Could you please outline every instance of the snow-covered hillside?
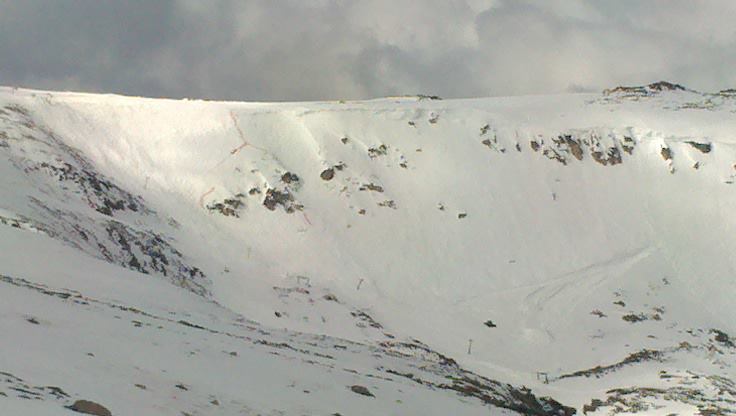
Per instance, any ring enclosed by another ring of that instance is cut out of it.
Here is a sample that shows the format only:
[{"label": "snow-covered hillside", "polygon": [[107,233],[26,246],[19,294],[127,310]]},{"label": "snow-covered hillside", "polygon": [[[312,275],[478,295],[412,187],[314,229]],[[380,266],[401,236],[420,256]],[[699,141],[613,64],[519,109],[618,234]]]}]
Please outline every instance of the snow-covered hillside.
[{"label": "snow-covered hillside", "polygon": [[360,102],[238,103],[166,100],[0,88],[0,330],[0,405],[15,414],[69,414],[75,400],[93,400],[117,415],[304,414],[570,414],[572,409],[589,414],[736,414],[736,310],[733,299],[736,289],[736,91],[703,94],[665,83],[593,94],[455,100],[403,97]]}]

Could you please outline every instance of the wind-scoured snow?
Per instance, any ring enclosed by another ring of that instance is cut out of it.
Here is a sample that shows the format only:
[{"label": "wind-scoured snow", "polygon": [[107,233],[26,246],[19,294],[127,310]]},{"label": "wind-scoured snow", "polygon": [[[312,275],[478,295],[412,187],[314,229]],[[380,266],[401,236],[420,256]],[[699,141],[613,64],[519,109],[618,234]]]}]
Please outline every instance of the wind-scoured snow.
[{"label": "wind-scoured snow", "polygon": [[356,102],[242,103],[154,99],[0,88],[0,275],[1,305],[0,403],[40,414],[64,414],[77,398],[102,403],[114,414],[481,414],[570,412],[562,404],[590,414],[736,413],[734,380],[736,232],[736,97],[727,91],[706,95],[663,82],[644,87],[612,89],[605,93],[456,100],[403,97]]}]

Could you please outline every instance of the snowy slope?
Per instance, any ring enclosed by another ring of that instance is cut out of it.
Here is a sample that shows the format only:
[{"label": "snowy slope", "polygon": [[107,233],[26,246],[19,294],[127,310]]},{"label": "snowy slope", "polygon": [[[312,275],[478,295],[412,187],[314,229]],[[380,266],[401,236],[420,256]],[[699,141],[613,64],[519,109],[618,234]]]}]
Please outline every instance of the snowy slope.
[{"label": "snowy slope", "polygon": [[[359,102],[266,104],[183,101],[0,89],[0,230],[3,234],[0,257],[3,297],[3,330],[22,342],[5,341],[0,369],[39,387],[77,380],[66,388],[109,404],[119,414],[216,414],[211,399],[222,414],[282,412],[289,414],[473,414],[502,406],[524,412],[557,410],[513,397],[521,386],[583,411],[665,414],[717,408],[735,413],[734,361],[736,241],[734,231],[736,156],[736,97],[728,93],[702,94],[661,83],[646,88],[614,90],[599,94],[438,101],[408,97]],[[87,306],[37,293],[39,285],[89,298]],[[463,377],[481,378],[500,400],[490,403]],[[310,363],[313,349],[338,361],[333,367]],[[116,304],[146,312],[143,317],[115,315]],[[103,359],[81,355],[80,338],[88,349],[109,351]],[[257,346],[290,344],[286,358]],[[230,359],[245,338],[262,340]],[[349,385],[366,385],[376,397],[350,392]],[[344,354],[334,348],[338,341],[353,344]],[[43,394],[52,410],[63,401]],[[54,355],[42,340],[55,339]],[[148,383],[134,381],[153,371]]]}]

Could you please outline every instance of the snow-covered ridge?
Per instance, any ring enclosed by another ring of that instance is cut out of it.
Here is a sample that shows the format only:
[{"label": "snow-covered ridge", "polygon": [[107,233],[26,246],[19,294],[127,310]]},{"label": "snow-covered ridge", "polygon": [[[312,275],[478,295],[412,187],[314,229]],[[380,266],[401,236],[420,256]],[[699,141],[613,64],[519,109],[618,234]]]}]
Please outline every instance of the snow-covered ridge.
[{"label": "snow-covered ridge", "polygon": [[[0,152],[6,156],[0,171],[7,180],[1,189],[0,228],[30,228],[94,257],[139,272],[157,275],[264,325],[382,345],[423,345],[486,378],[532,387],[534,392],[580,408],[586,403],[604,414],[616,404],[612,389],[650,387],[662,392],[651,396],[620,390],[617,397],[636,395],[653,412],[673,378],[660,378],[658,372],[702,374],[702,380],[733,379],[733,348],[721,341],[736,332],[732,303],[734,259],[734,179],[736,175],[736,98],[727,92],[706,95],[673,84],[659,83],[643,87],[613,89],[602,94],[438,100],[405,97],[358,102],[286,103],[239,103],[163,100],[101,95],[0,89]],[[683,400],[662,409],[711,405],[708,400],[686,404]]]}]

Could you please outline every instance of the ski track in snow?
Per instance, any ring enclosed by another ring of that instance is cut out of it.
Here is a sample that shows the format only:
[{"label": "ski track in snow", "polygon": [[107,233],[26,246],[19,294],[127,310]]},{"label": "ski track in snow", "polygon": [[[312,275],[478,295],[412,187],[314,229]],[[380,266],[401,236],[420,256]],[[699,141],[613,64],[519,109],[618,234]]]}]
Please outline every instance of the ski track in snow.
[{"label": "ski track in snow", "polygon": [[[588,295],[606,281],[616,275],[621,275],[633,265],[650,256],[653,251],[651,246],[637,251],[614,256],[607,260],[601,262],[597,262],[554,278],[541,284],[524,298],[526,312],[540,313],[544,311],[545,306],[560,296],[565,291],[573,287],[586,287]],[[580,292],[576,296],[581,296]],[[509,289],[516,290],[521,288]]]}]

